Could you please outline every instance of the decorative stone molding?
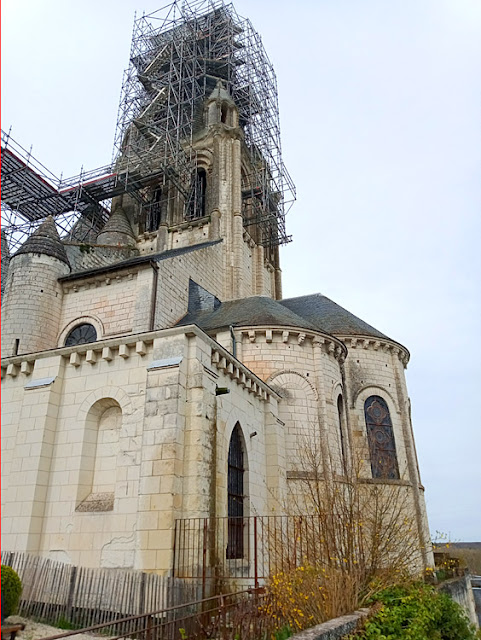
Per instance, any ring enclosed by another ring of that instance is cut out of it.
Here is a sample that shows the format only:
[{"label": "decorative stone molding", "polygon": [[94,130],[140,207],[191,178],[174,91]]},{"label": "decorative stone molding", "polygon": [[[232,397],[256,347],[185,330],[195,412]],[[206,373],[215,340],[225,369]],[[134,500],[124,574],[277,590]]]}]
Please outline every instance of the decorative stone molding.
[{"label": "decorative stone molding", "polygon": [[291,470],[287,470],[286,474],[287,480],[300,480],[319,481],[323,480],[323,476],[312,471],[307,471],[293,469]]},{"label": "decorative stone molding", "polygon": [[21,367],[20,369],[21,373],[25,375],[29,375],[31,374],[33,370],[34,362],[29,361],[25,361],[21,363]]},{"label": "decorative stone molding", "polygon": [[81,362],[81,358],[79,353],[78,352],[70,354],[70,358],[69,361],[72,366],[76,367],[80,366]]},{"label": "decorative stone molding", "polygon": [[255,329],[251,328],[242,329],[241,334],[247,336],[249,342],[254,343],[264,338],[267,344],[272,343],[275,335],[281,335],[281,339],[283,343],[288,344],[290,340],[296,341],[299,346],[302,346],[309,342],[316,346],[324,348],[325,352],[331,354],[338,362],[344,362],[347,355],[347,349],[343,342],[332,336],[325,335],[294,328],[290,329],[286,329],[283,327],[256,327]]},{"label": "decorative stone molding", "polygon": [[202,227],[206,225],[210,222],[210,216],[209,215],[198,218],[177,224],[169,226],[169,232],[178,231],[176,232],[181,233],[186,230],[191,230],[196,227]]},{"label": "decorative stone molding", "polygon": [[397,357],[403,365],[405,369],[409,361],[410,355],[408,350],[400,344],[385,340],[365,337],[341,336],[339,337],[346,345],[350,349],[362,349],[378,351],[380,350],[386,353],[391,353]]},{"label": "decorative stone molding", "polygon": [[142,264],[137,266],[125,269],[123,272],[112,277],[108,275],[94,274],[90,275],[86,274],[83,278],[79,273],[79,277],[74,281],[65,280],[59,279],[62,284],[63,293],[67,295],[103,286],[108,286],[114,282],[119,283],[123,280],[132,280],[134,275],[145,265]]},{"label": "decorative stone molding", "polygon": [[267,380],[268,385],[273,385],[277,378],[284,376],[294,376],[298,378],[306,391],[306,388],[318,402],[319,396],[317,389],[303,374],[295,370],[287,369],[285,370],[280,370],[271,375]]},{"label": "decorative stone molding", "polygon": [[360,399],[362,400],[362,406],[364,406],[364,402],[370,395],[378,395],[386,401],[392,413],[393,409],[400,416],[401,411],[397,400],[393,394],[392,389],[388,389],[381,385],[369,383],[371,384],[365,384],[358,389],[353,395],[352,400],[352,408],[354,408]]},{"label": "decorative stone molding", "polygon": [[91,349],[86,352],[86,362],[90,363],[91,364],[95,364],[97,360],[97,356],[94,350]]},{"label": "decorative stone molding", "polygon": [[97,335],[98,340],[105,336],[105,332],[103,324],[101,320],[96,316],[88,315],[84,315],[78,317],[71,321],[63,328],[58,336],[57,343],[60,348],[64,346],[66,338],[73,329],[77,326],[81,324],[91,324],[95,328]]},{"label": "decorative stone molding", "polygon": [[[215,369],[223,371],[232,378],[235,382],[260,398],[266,400],[272,397],[279,399],[278,394],[226,350],[195,325],[159,330],[142,334],[143,339],[139,340],[139,335],[131,335],[105,339],[92,343],[58,348],[54,350],[44,351],[33,354],[14,356],[3,359],[1,364],[3,376],[15,377],[23,365],[25,374],[32,370],[36,361],[58,356],[67,360],[71,366],[78,367],[86,362],[87,352],[94,352],[88,355],[92,360],[94,355],[110,361],[119,358],[124,362],[134,350],[137,355],[144,357],[150,352],[154,339],[184,334],[188,337],[198,337],[209,345],[212,349],[212,360]],[[209,371],[211,375],[217,375],[214,371]]]},{"label": "decorative stone molding", "polygon": [[85,399],[80,406],[78,411],[77,418],[81,424],[85,421],[88,414],[97,401],[108,401],[110,402],[109,406],[120,406],[123,415],[130,415],[133,411],[133,407],[129,396],[120,387],[106,386],[91,392]]},{"label": "decorative stone molding", "polygon": [[14,364],[9,364],[7,367],[6,375],[10,377],[16,377],[18,373],[18,365]]},{"label": "decorative stone molding", "polygon": [[135,349],[137,354],[141,356],[142,356],[146,355],[147,351],[147,349],[146,345],[144,341],[137,341],[135,345]]},{"label": "decorative stone molding", "polygon": [[345,361],[347,354],[347,350],[345,346],[340,342],[336,340],[331,337],[323,337],[315,336],[312,341],[313,346],[323,350],[327,353],[334,357],[339,363],[343,363]]},{"label": "decorative stone molding", "polygon": [[102,356],[101,356],[103,360],[109,361],[109,362],[113,360],[113,356],[112,351],[110,347],[104,347],[102,350]]},{"label": "decorative stone molding", "polygon": [[126,359],[129,358],[130,354],[130,348],[129,346],[125,344],[121,344],[120,346],[119,344],[119,357]]},{"label": "decorative stone molding", "polygon": [[272,396],[279,398],[278,394],[265,383],[261,380],[228,352],[223,350],[219,344],[212,348],[211,363],[219,370],[227,375],[240,386],[252,393],[262,401],[267,401]]}]

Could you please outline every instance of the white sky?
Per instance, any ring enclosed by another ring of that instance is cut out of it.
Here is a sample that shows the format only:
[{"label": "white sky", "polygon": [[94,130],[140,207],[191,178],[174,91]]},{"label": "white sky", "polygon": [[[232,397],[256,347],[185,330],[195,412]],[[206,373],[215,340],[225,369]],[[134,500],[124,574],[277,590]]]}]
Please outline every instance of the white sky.
[{"label": "white sky", "polygon": [[[431,530],[445,532],[454,540],[481,540],[480,454],[481,352],[480,238],[481,180],[481,3],[477,0],[247,0],[236,1],[237,13],[250,19],[263,40],[278,77],[284,160],[297,186],[298,198],[286,221],[295,241],[282,250],[285,298],[320,291],[404,345],[412,352],[407,377],[413,408],[413,420]],[[123,71],[128,63],[134,11],[150,13],[164,5],[163,0],[2,0],[2,44],[3,66],[2,129],[12,128],[12,136],[57,175],[69,176],[110,162]]]}]

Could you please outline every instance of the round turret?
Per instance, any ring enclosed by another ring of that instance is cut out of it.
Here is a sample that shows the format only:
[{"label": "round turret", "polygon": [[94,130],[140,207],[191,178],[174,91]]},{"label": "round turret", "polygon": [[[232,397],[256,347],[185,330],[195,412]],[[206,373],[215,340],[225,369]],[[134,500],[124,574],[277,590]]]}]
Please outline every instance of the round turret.
[{"label": "round turret", "polygon": [[57,279],[71,272],[66,252],[58,234],[53,218],[49,216],[12,257],[10,261],[2,308],[2,353],[3,357],[40,351],[56,347],[62,304],[62,288]]}]

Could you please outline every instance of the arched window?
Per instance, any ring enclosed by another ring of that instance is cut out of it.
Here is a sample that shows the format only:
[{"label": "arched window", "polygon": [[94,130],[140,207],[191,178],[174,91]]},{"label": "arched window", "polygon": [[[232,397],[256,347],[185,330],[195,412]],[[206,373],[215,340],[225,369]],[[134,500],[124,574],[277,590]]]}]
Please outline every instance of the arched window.
[{"label": "arched window", "polygon": [[146,231],[151,232],[157,231],[159,227],[161,219],[162,193],[162,188],[157,188],[154,192],[150,204],[145,207],[146,213],[145,227]]},{"label": "arched window", "polygon": [[245,472],[244,463],[243,438],[239,424],[237,423],[232,433],[230,441],[228,457],[228,543],[226,555],[228,559],[238,559],[244,557],[244,470]]},{"label": "arched window", "polygon": [[227,124],[229,112],[228,106],[226,103],[222,103],[221,108],[221,123]]},{"label": "arched window", "polygon": [[337,400],[338,420],[339,437],[340,445],[341,467],[343,473],[346,473],[346,448],[344,436],[344,408],[343,399],[342,395],[339,395]]},{"label": "arched window", "polygon": [[65,342],[65,346],[72,346],[94,342],[97,340],[97,334],[96,330],[94,326],[88,323],[84,323],[78,325],[71,330],[67,336]]},{"label": "arched window", "polygon": [[191,191],[187,215],[189,219],[200,218],[206,216],[206,202],[207,180],[207,175],[205,169],[199,168],[192,180]]},{"label": "arched window", "polygon": [[384,399],[378,396],[371,396],[365,402],[364,409],[373,478],[392,479],[400,479],[392,424],[388,407]]}]

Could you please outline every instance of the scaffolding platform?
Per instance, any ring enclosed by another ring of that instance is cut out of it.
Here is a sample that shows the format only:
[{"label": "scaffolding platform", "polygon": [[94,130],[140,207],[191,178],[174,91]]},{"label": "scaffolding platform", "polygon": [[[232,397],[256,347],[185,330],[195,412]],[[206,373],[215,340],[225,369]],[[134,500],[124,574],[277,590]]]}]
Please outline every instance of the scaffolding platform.
[{"label": "scaffolding platform", "polygon": [[130,55],[130,64],[124,74],[111,164],[61,181],[2,131],[2,226],[11,250],[16,249],[47,215],[54,216],[61,233],[70,234],[81,228],[83,234],[88,226],[75,224],[81,218],[87,220],[92,230],[98,232],[108,218],[111,198],[127,193],[133,194],[143,208],[153,204],[143,201],[146,188],[156,182],[167,197],[183,201],[185,219],[192,217],[192,181],[198,167],[193,141],[201,121],[202,106],[219,81],[224,86],[239,110],[239,123],[244,135],[244,151],[247,155],[251,174],[243,176],[242,193],[244,226],[256,225],[259,232],[259,243],[269,248],[291,241],[285,230],[285,216],[295,199],[295,187],[282,161],[276,76],[259,37],[248,20],[239,16],[232,5],[220,0],[186,0],[180,4],[177,0],[155,12],[135,20]]}]

